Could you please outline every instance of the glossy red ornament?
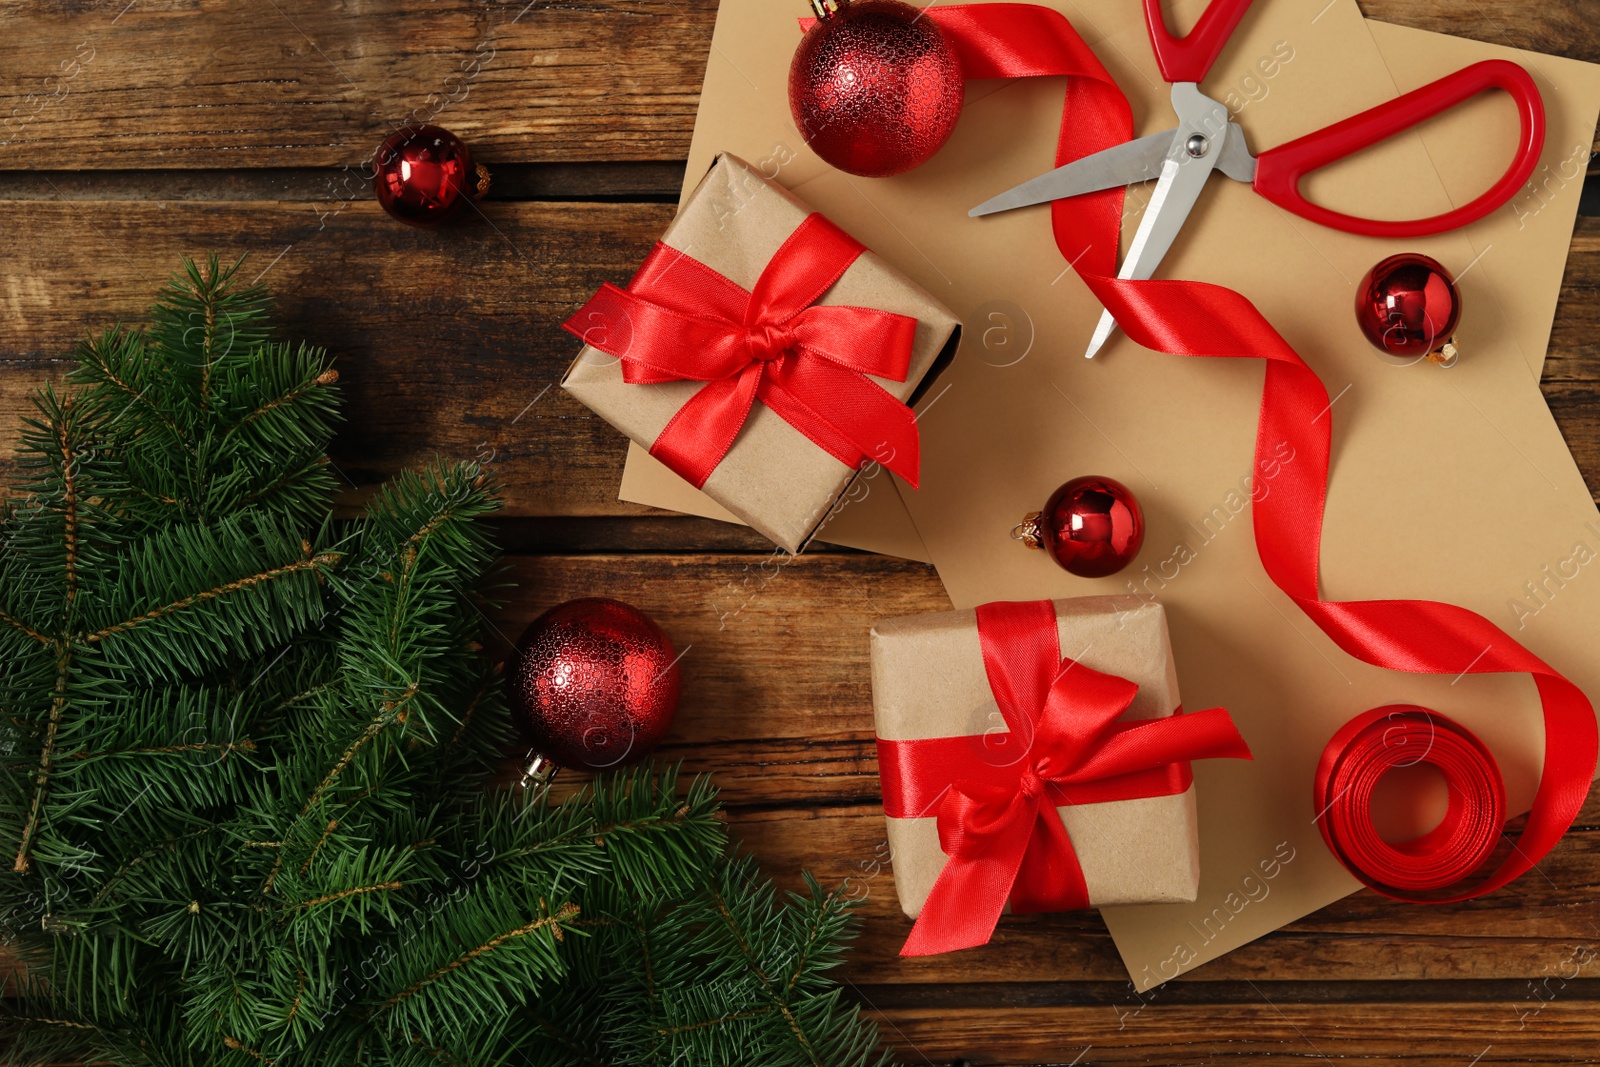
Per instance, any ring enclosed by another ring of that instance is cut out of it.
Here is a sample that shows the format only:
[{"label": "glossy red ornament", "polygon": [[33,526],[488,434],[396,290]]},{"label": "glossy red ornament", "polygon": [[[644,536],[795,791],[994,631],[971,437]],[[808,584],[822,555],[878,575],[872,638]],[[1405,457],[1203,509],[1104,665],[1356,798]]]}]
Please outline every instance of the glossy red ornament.
[{"label": "glossy red ornament", "polygon": [[566,602],[543,613],[524,631],[508,673],[508,694],[513,718],[529,744],[541,755],[567,768],[601,770],[641,759],[655,749],[671,726],[681,690],[676,656],[668,636],[645,614],[628,604],[606,598],[584,598]]},{"label": "glossy red ornament", "polygon": [[440,225],[459,214],[468,201],[488,191],[489,171],[473,162],[469,148],[455,134],[434,125],[411,125],[395,131],[380,146],[373,157],[374,189],[379,203],[392,217],[413,225],[428,227]]},{"label": "glossy red ornament", "polygon": [[1453,365],[1458,357],[1453,337],[1461,316],[1461,298],[1455,282],[1447,270],[1432,258],[1416,253],[1404,253],[1385,258],[1368,273],[1357,288],[1356,315],[1358,325],[1371,344],[1394,361],[1408,363],[1423,358],[1445,367]]},{"label": "glossy red ornament", "polygon": [[1118,481],[1105,477],[1090,476],[1073,479],[1056,489],[1041,512],[1030,513],[1013,531],[1013,537],[1033,548],[1044,548],[1058,565],[1074,575],[1088,578],[1103,577],[1118,572],[1134,559],[1142,546],[1144,531],[1143,513],[1134,494]]},{"label": "glossy red ornament", "polygon": [[810,147],[832,166],[858,176],[879,177],[901,173],[926,161],[947,141],[959,117],[963,101],[962,71],[955,51],[942,30],[917,8],[895,0],[812,0],[819,18],[803,37],[793,57],[789,79],[789,97],[793,119]]}]

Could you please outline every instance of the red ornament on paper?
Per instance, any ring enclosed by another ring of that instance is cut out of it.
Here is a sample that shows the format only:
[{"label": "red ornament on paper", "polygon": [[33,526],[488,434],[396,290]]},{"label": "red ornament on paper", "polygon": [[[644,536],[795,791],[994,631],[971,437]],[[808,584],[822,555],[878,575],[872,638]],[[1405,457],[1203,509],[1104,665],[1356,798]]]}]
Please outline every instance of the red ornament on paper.
[{"label": "red ornament on paper", "polygon": [[434,125],[414,125],[401,128],[384,140],[373,157],[374,189],[379,203],[392,217],[413,225],[428,227],[439,225],[458,215],[467,202],[487,192],[490,177],[486,168],[474,164],[468,147],[455,134]]},{"label": "red ornament on paper", "polygon": [[789,79],[789,97],[793,119],[809,145],[822,159],[845,172],[866,177],[888,176],[909,170],[928,160],[948,139],[961,113],[964,80],[957,54],[939,26],[919,9],[895,0],[812,0],[818,18],[804,36],[793,57]]},{"label": "red ornament on paper", "polygon": [[519,730],[538,753],[561,766],[577,769],[601,770],[641,759],[654,750],[671,726],[679,698],[680,683],[676,656],[667,635],[643,612],[613,599],[585,598],[565,602],[539,616],[523,634],[507,677],[511,710]]},{"label": "red ornament on paper", "polygon": [[1052,494],[1042,512],[1031,513],[1014,530],[1012,536],[1034,548],[1044,548],[1057,564],[1076,576],[1091,578],[1108,576],[1124,568],[1139,553],[1145,532],[1142,511],[1135,496],[1121,483],[1109,478],[1089,476],[1068,481]]},{"label": "red ornament on paper", "polygon": [[1373,347],[1398,361],[1410,363],[1421,357],[1443,367],[1453,366],[1459,356],[1453,338],[1461,313],[1461,298],[1455,282],[1447,270],[1434,259],[1417,253],[1404,253],[1385,258],[1368,273],[1357,288],[1356,315],[1358,325]]}]

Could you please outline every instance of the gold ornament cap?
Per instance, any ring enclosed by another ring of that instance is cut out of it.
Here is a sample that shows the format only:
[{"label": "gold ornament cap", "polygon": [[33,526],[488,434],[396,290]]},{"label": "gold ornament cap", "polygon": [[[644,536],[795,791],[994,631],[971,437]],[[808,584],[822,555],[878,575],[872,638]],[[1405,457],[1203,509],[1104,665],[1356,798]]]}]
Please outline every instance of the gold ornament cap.
[{"label": "gold ornament cap", "polygon": [[1010,538],[1021,542],[1031,549],[1043,549],[1044,545],[1043,531],[1039,523],[1043,512],[1035,511],[1025,516],[1022,522],[1013,527]]}]

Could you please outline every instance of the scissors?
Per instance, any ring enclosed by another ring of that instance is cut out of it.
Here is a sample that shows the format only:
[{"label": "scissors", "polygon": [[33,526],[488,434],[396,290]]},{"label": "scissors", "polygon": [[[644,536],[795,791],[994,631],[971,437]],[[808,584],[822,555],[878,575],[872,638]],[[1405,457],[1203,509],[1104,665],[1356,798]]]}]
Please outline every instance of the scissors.
[{"label": "scissors", "polygon": [[[1149,279],[1177,236],[1213,170],[1250,185],[1257,194],[1281,208],[1318,224],[1356,234],[1389,238],[1410,238],[1445,232],[1482,218],[1505,204],[1528,180],[1544,146],[1545,118],[1542,99],[1531,76],[1518,64],[1500,59],[1478,62],[1396,99],[1255,156],[1250,153],[1243,132],[1224,105],[1202,93],[1199,86],[1253,0],[1213,0],[1188,36],[1176,39],[1167,29],[1159,0],[1144,0],[1146,22],[1162,77],[1171,84],[1171,102],[1180,122],[1177,128],[1114,146],[1050,171],[971,209],[974,217],[1154,179],[1158,182],[1118,274],[1120,279]],[[1522,130],[1511,166],[1490,189],[1466,205],[1428,218],[1392,222],[1349,215],[1309,203],[1298,191],[1307,174],[1410,129],[1488,89],[1507,91],[1517,106]],[[1110,311],[1104,311],[1085,355],[1091,359],[1110,337],[1116,325]]]}]

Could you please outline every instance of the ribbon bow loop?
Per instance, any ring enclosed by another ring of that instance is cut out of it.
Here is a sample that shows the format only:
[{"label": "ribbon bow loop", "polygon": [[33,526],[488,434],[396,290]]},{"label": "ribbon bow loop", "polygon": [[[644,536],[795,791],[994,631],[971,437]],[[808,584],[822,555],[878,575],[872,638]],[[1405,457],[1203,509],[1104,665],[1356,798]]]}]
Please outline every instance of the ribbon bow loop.
[{"label": "ribbon bow loop", "polygon": [[698,381],[707,383],[674,414],[649,451],[699,489],[731,448],[757,399],[842,463],[857,468],[875,460],[916,486],[920,467],[919,439],[913,412],[868,375],[899,383],[908,380],[917,319],[877,309],[816,304],[866,249],[818,213],[809,215],[770,259],[751,292],[685,253],[658,242],[626,290],[607,284],[563,326],[586,343],[619,359],[628,384]]},{"label": "ribbon bow loop", "polygon": [[1038,772],[1044,779],[1065,779],[1091,757],[1106,729],[1131,706],[1139,687],[1126,679],[1096,671],[1070,659],[1063,659],[1060,670],[1052,681],[1040,713],[1031,749]]}]

